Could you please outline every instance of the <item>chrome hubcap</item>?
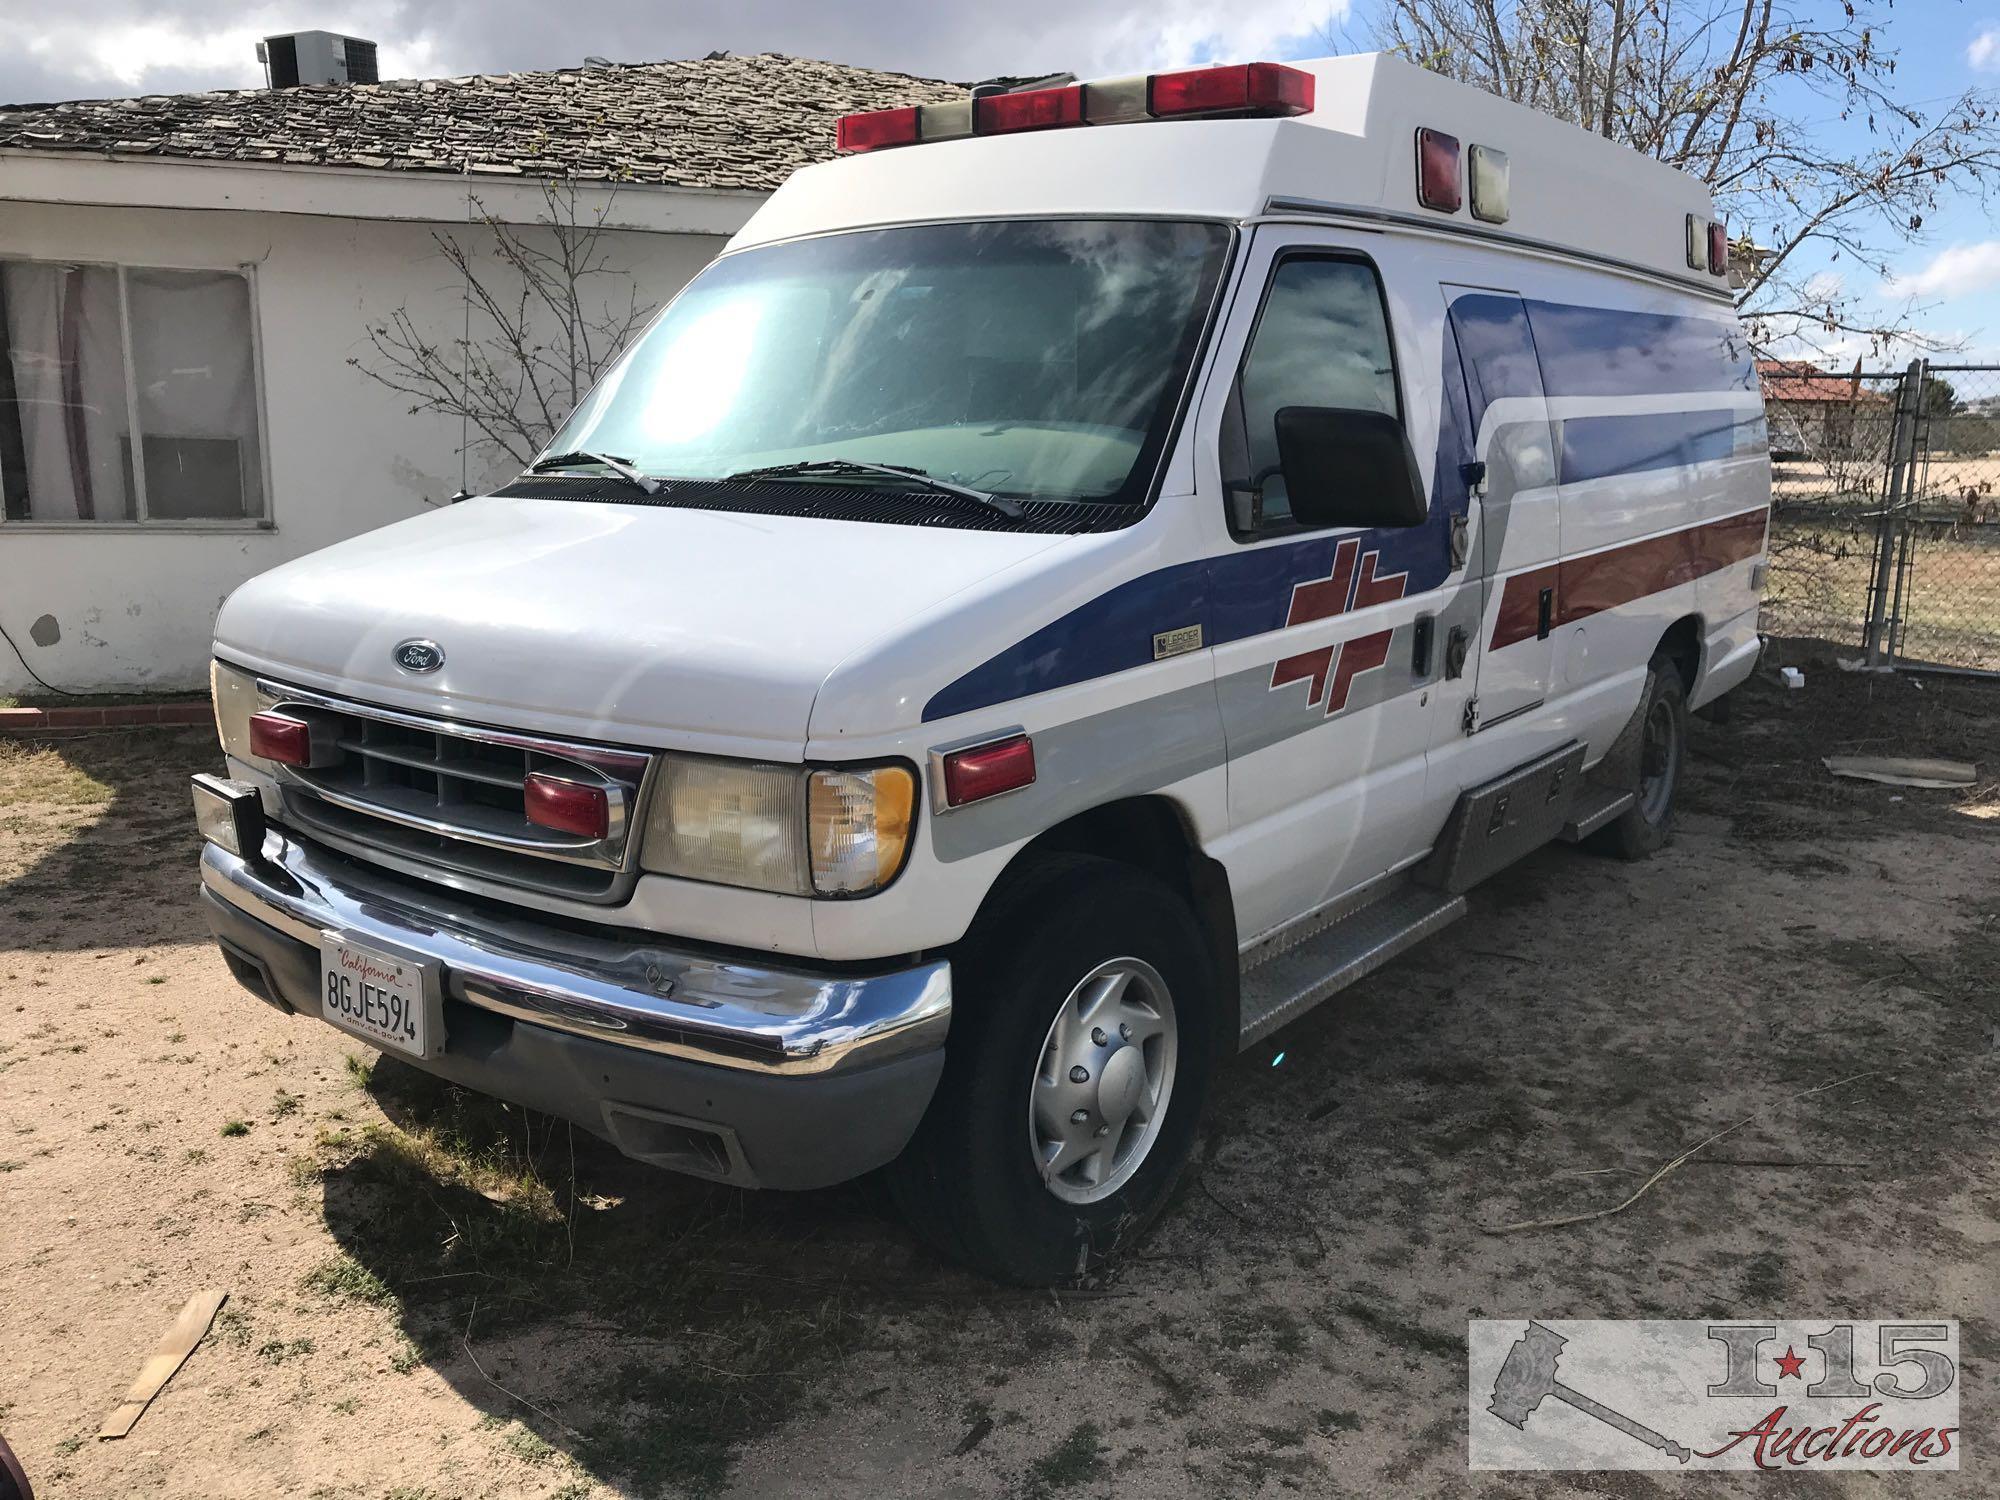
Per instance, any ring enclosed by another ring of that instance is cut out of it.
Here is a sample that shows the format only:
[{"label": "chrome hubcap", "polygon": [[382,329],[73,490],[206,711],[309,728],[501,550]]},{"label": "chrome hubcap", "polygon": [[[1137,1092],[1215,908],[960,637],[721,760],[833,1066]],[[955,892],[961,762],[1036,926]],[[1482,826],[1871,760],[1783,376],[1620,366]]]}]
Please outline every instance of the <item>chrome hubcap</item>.
[{"label": "chrome hubcap", "polygon": [[1110,960],[1085,975],[1064,1001],[1049,1028],[1033,1083],[1029,1113],[1029,1137],[1039,1172],[1050,1192],[1068,1203],[1090,1203],[1118,1191],[1137,1171],[1156,1140],[1169,1103],[1177,1058],[1177,1028],[1172,999],[1159,973],[1140,959],[1127,957]]},{"label": "chrome hubcap", "polygon": [[1652,706],[1645,722],[1641,751],[1640,802],[1642,816],[1651,824],[1660,824],[1670,804],[1677,774],[1680,752],[1672,709],[1667,701],[1657,701]]}]

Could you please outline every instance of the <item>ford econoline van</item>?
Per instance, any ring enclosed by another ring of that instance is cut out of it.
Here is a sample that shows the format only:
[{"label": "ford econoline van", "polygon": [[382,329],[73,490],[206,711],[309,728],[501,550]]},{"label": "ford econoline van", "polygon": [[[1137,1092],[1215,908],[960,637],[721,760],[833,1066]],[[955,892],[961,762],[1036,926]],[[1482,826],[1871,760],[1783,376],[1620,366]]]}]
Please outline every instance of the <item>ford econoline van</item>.
[{"label": "ford econoline van", "polygon": [[808,1189],[879,1170],[920,1234],[996,1277],[1033,1284],[1080,1274],[1146,1228],[1187,1160],[1215,1068],[1465,913],[1468,888],[1552,839],[1643,858],[1669,838],[1688,716],[1754,667],[1770,482],[1762,403],[1728,289],[1728,241],[1701,183],[1590,134],[1379,55],[1036,87],[843,119],[840,159],[798,172],[633,344],[526,474],[490,494],[351,540],[252,580],[220,613],[213,687],[228,776],[196,778],[203,906],[233,973],[259,996],[464,1086],[571,1120],[640,1160],[753,1188]]}]

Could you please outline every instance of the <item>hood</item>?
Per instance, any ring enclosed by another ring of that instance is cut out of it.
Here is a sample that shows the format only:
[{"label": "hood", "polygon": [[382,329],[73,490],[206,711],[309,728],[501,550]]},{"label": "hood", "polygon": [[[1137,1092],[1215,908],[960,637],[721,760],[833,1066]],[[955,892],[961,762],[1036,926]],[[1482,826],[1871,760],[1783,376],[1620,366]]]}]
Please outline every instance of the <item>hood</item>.
[{"label": "hood", "polygon": [[[217,621],[217,653],[242,665],[297,683],[382,704],[548,733],[798,759],[819,685],[842,660],[941,600],[1057,544],[1060,537],[681,509],[488,497],[432,512],[317,552],[253,579],[230,596]],[[395,665],[393,648],[412,637],[435,642],[445,657],[440,669],[418,676]]]}]

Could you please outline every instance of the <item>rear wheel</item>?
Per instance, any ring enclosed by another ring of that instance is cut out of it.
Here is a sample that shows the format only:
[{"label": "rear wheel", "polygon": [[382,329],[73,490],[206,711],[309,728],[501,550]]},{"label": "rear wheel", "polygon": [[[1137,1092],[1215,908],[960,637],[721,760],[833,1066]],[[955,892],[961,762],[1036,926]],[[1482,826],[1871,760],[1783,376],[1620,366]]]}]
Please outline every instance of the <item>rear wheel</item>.
[{"label": "rear wheel", "polygon": [[944,1073],[917,1138],[889,1172],[890,1187],[913,1228],[937,1248],[1004,1282],[1037,1286],[1078,1276],[1142,1233],[1163,1205],[1189,1155],[1208,1084],[1215,1043],[1210,962],[1187,904],[1151,875],[1101,859],[1067,856],[1037,869],[1000,897],[953,960],[954,1008]]},{"label": "rear wheel", "polygon": [[1595,841],[1603,850],[1628,860],[1640,860],[1665,845],[1671,838],[1676,796],[1686,758],[1688,712],[1685,687],[1677,664],[1669,656],[1656,656],[1650,664],[1641,722],[1633,805],[1597,835]]}]

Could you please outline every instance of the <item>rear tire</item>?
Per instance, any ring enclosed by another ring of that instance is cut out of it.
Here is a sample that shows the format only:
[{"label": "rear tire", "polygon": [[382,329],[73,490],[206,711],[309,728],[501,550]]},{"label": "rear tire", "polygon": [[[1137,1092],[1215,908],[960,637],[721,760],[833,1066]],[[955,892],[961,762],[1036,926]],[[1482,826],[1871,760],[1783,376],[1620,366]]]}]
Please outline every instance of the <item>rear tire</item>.
[{"label": "rear tire", "polygon": [[1632,806],[1593,837],[1594,847],[1628,861],[1642,860],[1671,841],[1678,788],[1687,757],[1688,712],[1685,687],[1676,661],[1661,654],[1650,661],[1643,707]]},{"label": "rear tire", "polygon": [[1143,1233],[1167,1200],[1191,1152],[1217,1049],[1213,972],[1193,911],[1171,889],[1149,874],[1098,857],[1062,856],[1037,867],[996,898],[953,958],[953,1013],[943,1074],[917,1137],[888,1171],[889,1188],[913,1229],[936,1249],[1003,1282],[1039,1287],[1079,1277]]}]

